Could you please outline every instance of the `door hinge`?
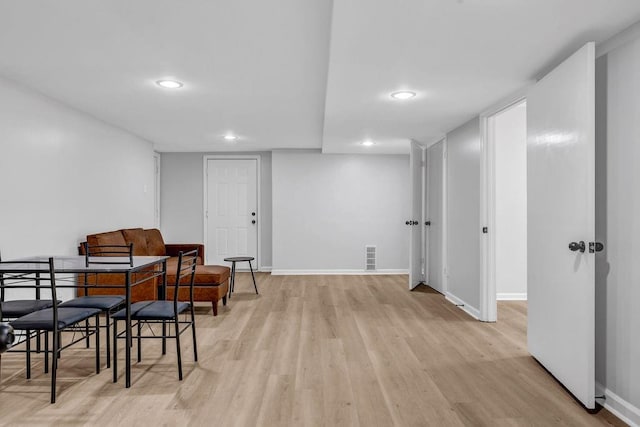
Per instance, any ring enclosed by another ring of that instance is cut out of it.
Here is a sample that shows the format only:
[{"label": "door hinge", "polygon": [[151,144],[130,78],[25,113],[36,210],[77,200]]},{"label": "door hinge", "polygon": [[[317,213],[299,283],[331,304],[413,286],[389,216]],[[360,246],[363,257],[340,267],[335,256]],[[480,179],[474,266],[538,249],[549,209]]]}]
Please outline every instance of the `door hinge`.
[{"label": "door hinge", "polygon": [[488,226],[487,228],[486,226],[482,228],[482,232],[483,234],[487,234],[488,232]]}]

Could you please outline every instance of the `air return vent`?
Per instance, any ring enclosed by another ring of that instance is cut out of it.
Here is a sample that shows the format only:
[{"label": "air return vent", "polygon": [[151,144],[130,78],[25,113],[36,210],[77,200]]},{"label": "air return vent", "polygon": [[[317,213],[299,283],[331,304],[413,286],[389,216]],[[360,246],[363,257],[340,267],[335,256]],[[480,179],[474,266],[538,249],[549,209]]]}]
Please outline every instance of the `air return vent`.
[{"label": "air return vent", "polygon": [[365,271],[375,271],[376,269],[376,250],[377,252],[376,246],[367,245],[369,246],[365,246]]}]

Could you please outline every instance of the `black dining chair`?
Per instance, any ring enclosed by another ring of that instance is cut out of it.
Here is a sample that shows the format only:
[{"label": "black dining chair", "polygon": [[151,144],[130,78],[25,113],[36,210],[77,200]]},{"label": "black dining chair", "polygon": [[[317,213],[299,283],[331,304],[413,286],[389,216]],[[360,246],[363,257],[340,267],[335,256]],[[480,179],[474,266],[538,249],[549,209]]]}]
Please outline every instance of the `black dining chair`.
[{"label": "black dining chair", "polygon": [[[167,337],[176,339],[176,345],[179,380],[183,378],[180,342],[180,335],[191,327],[194,353],[194,361],[198,361],[193,294],[194,280],[198,250],[196,249],[191,251],[179,253],[177,266],[176,279],[172,296],[167,296],[168,300],[158,300],[137,302],[131,305],[131,319],[138,331],[134,337],[137,341],[137,353],[138,361],[141,361],[141,351],[142,338],[163,339],[163,355],[164,353],[164,344]],[[117,320],[126,320],[126,309],[123,309],[112,315],[113,323],[113,381],[117,383],[117,338],[126,338],[124,332],[118,334],[117,327]],[[163,332],[159,335],[142,335],[142,325],[161,324]],[[189,302],[178,301],[179,289],[189,287]],[[167,332],[166,325],[173,323],[175,333]],[[181,313],[187,314],[184,319],[180,320]],[[163,294],[166,295],[166,286]]]},{"label": "black dining chair", "polygon": [[[97,308],[105,315],[106,346],[107,369],[110,367],[111,354],[110,341],[111,315],[125,304],[125,295],[89,295],[89,289],[99,283],[99,277],[96,273],[95,283],[89,284],[88,272],[82,275],[83,283],[78,285],[84,290],[84,295],[75,298],[65,302],[60,306],[62,307]],[[123,245],[89,245],[86,241],[83,244],[83,250],[85,257],[85,263],[87,267],[91,264],[122,264],[133,265],[133,244]],[[88,333],[86,343],[88,349],[89,345]],[[111,259],[106,260],[100,257],[111,257]],[[89,327],[88,322],[84,325],[88,329]]]},{"label": "black dining chair", "polygon": [[[3,314],[0,317],[0,321],[13,319],[41,309],[52,307],[53,301],[49,299],[41,299],[41,290],[36,281],[36,286],[34,290],[34,298],[27,299],[5,300],[6,296],[5,287],[0,288],[0,312]],[[0,272],[0,281],[4,280],[3,276]],[[2,261],[2,257],[0,253],[0,264]]]},{"label": "black dining chair", "polygon": [[[12,261],[11,264],[23,264],[25,273],[10,278],[5,276],[0,285],[4,288],[26,288],[38,286],[44,289],[50,290],[52,299],[52,306],[25,315],[13,320],[8,323],[16,330],[26,331],[27,343],[36,334],[44,333],[46,338],[51,334],[52,341],[51,356],[51,404],[56,402],[56,384],[58,360],[62,350],[86,338],[83,337],[77,338],[64,345],[61,343],[62,332],[85,332],[85,327],[78,324],[94,317],[95,322],[89,333],[95,335],[96,345],[96,373],[100,373],[99,342],[99,318],[100,310],[91,308],[63,307],[57,302],[56,277],[53,258],[49,258],[48,261]],[[48,364],[49,347],[47,338],[45,341],[45,364]],[[31,352],[26,352],[28,359]]]},{"label": "black dining chair", "polygon": [[[39,273],[36,273],[35,287],[30,291],[33,291],[33,298],[6,300],[6,291],[4,286],[0,286],[0,321],[9,321],[42,309],[53,307],[53,301],[50,299],[41,299],[41,290],[38,278]],[[24,331],[23,333],[19,333],[17,337],[18,341],[13,346],[26,342],[26,350],[21,350],[16,348],[12,351],[24,352],[28,353],[26,360],[26,375],[27,379],[31,378],[31,374],[30,353],[32,352],[30,340],[26,340],[26,337],[31,335],[31,331]],[[37,334],[36,348],[35,353],[41,353],[41,337]],[[0,284],[3,284],[4,278],[0,272]],[[48,364],[45,364],[44,369],[46,374],[48,371]],[[2,263],[2,258],[0,253],[0,263]]]}]

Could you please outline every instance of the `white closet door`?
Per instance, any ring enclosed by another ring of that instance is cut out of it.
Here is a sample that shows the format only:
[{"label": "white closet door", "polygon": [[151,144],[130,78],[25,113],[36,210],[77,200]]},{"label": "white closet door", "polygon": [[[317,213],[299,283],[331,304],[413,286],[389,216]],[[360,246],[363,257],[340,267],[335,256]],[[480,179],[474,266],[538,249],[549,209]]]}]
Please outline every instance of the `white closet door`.
[{"label": "white closet door", "polygon": [[594,254],[590,252],[590,242],[594,242],[595,144],[595,51],[593,43],[589,43],[537,83],[527,96],[528,235],[528,344],[530,353],[588,408],[594,408],[595,376],[595,315]]}]

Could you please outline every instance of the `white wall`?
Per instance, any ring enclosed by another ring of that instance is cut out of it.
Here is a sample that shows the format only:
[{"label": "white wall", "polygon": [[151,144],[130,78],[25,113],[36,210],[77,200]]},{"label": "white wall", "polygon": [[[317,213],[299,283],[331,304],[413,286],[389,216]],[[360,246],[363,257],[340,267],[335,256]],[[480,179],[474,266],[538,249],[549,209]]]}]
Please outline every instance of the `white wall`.
[{"label": "white wall", "polygon": [[247,153],[161,153],[161,231],[166,242],[177,243],[204,243],[203,172],[203,160],[206,155],[221,154],[227,155],[238,154],[256,154],[261,156],[261,175],[260,179],[261,191],[260,211],[261,229],[261,251],[260,268],[271,267],[272,263],[271,200],[271,152]]},{"label": "white wall", "polygon": [[495,211],[496,271],[495,275],[497,298],[502,300],[507,299],[526,299],[527,282],[527,162],[526,103],[521,103],[500,113],[490,119],[489,127],[495,146]]},{"label": "white wall", "polygon": [[475,316],[479,316],[480,288],[479,284],[480,266],[480,238],[481,234],[480,219],[480,137],[479,118],[477,117],[450,132],[447,136],[447,237],[448,245],[447,258],[448,262],[447,269],[448,276],[447,295],[457,303],[464,304],[464,308]]},{"label": "white wall", "polygon": [[38,254],[77,255],[77,245],[87,234],[127,227],[153,227],[153,195],[154,181],[152,144],[3,79],[0,79],[0,199],[0,248],[4,259]]},{"label": "white wall", "polygon": [[596,394],[605,392],[607,408],[612,409],[640,426],[640,284],[640,175],[639,161],[640,153],[640,40],[635,40],[598,59],[596,69],[596,238],[605,244],[605,250],[596,256],[596,381],[603,389]]},{"label": "white wall", "polygon": [[[0,248],[3,260],[36,255],[76,255],[78,243],[85,240],[87,234],[129,227],[153,227],[153,196],[154,184],[153,149],[150,143],[60,104],[52,100],[0,78],[0,197]],[[70,289],[65,289],[58,295],[64,300],[74,295]],[[8,294],[8,299],[23,297],[30,291],[24,290],[18,294]]]},{"label": "white wall", "polygon": [[273,267],[275,273],[309,271],[364,271],[365,245],[378,245],[378,270],[398,270],[407,271],[409,262],[409,231],[405,223],[409,213],[409,156],[377,155],[331,155],[309,150],[310,151],[274,151],[272,159],[273,187]]}]

